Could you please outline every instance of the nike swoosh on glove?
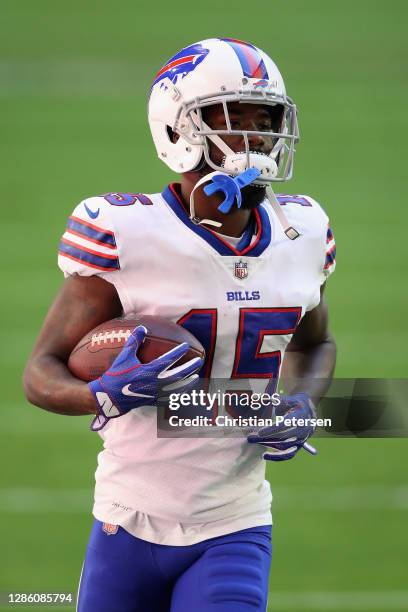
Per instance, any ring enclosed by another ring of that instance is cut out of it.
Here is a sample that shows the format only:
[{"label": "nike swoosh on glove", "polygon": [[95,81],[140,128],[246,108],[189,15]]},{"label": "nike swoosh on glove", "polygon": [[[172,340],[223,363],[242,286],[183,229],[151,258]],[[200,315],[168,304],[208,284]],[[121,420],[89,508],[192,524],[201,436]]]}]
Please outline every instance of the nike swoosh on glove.
[{"label": "nike swoosh on glove", "polygon": [[278,416],[291,420],[291,424],[282,423],[261,428],[257,433],[250,434],[247,439],[249,443],[254,444],[255,443],[271,449],[263,454],[263,459],[273,461],[284,461],[293,458],[302,447],[313,455],[318,453],[312,446],[307,443],[308,438],[314,433],[316,426],[310,423],[304,424],[301,422],[310,419],[315,419],[316,415],[313,403],[309,395],[305,393],[298,393],[291,396],[286,396],[282,397],[281,402],[275,409],[274,414],[274,419]]},{"label": "nike swoosh on glove", "polygon": [[98,414],[91,423],[91,430],[97,431],[103,428],[110,419],[120,417],[132,410],[144,406],[157,406],[158,397],[174,391],[181,393],[191,388],[198,377],[197,373],[203,365],[203,359],[197,357],[181,365],[171,367],[190,350],[188,343],[182,343],[149,363],[142,364],[137,357],[137,352],[144,340],[147,332],[146,328],[138,325],[132,333],[123,348],[109,369],[99,378],[88,385],[94,397],[98,410]]}]

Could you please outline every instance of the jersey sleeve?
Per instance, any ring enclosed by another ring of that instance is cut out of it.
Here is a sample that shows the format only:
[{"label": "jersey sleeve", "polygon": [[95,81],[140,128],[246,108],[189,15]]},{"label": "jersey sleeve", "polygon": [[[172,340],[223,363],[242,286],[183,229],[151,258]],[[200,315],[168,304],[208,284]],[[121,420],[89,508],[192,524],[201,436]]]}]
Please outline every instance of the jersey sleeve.
[{"label": "jersey sleeve", "polygon": [[293,225],[302,234],[309,237],[310,252],[313,258],[313,264],[316,268],[320,285],[324,283],[330,275],[334,272],[336,265],[336,245],[333,233],[329,223],[329,219],[326,213],[322,207],[315,199],[308,195],[289,195],[277,194],[277,198],[279,202],[284,208],[289,220]]},{"label": "jersey sleeve", "polygon": [[336,265],[336,245],[334,237],[332,230],[329,225],[327,229],[326,242],[326,254],[323,272],[325,280],[334,272]]},{"label": "jersey sleeve", "polygon": [[120,269],[120,264],[117,243],[108,208],[105,205],[104,198],[94,197],[83,201],[76,207],[67,222],[66,228],[59,245],[58,264],[66,277],[77,274],[82,276],[103,275],[111,275]]},{"label": "jersey sleeve", "polygon": [[307,226],[311,236],[318,236],[318,251],[317,253],[318,257],[317,261],[319,268],[320,284],[325,283],[329,276],[334,272],[336,265],[336,245],[333,232],[327,215],[320,203],[310,196],[304,195],[300,196],[286,196],[286,201],[299,204],[295,209],[298,214],[303,216],[303,221],[307,221]]}]

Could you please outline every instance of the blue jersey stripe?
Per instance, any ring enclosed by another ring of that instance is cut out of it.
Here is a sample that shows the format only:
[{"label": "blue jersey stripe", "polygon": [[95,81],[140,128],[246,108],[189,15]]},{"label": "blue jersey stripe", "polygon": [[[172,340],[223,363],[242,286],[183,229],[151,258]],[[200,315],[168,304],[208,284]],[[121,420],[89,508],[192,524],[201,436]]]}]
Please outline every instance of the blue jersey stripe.
[{"label": "blue jersey stripe", "polygon": [[118,269],[120,269],[119,261],[119,257],[109,258],[105,257],[102,255],[97,255],[81,248],[80,246],[74,246],[63,241],[61,241],[59,247],[59,253],[75,260],[99,269],[108,271]]},{"label": "blue jersey stripe", "polygon": [[113,233],[102,229],[78,218],[70,217],[67,223],[67,230],[71,229],[75,232],[82,235],[86,238],[90,238],[106,245],[110,247],[115,247],[116,245],[115,238]]},{"label": "blue jersey stripe", "polygon": [[326,255],[325,266],[329,265],[335,261],[336,252],[336,248],[334,248],[334,249],[327,253]]}]

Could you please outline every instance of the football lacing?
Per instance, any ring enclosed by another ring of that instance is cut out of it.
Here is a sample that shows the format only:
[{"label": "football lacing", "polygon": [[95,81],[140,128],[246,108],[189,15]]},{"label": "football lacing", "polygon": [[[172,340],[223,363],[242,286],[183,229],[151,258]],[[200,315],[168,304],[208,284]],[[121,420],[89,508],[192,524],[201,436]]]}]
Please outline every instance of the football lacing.
[{"label": "football lacing", "polygon": [[91,338],[91,346],[99,345],[103,343],[103,344],[107,344],[108,342],[113,343],[116,341],[121,342],[122,340],[126,341],[131,334],[131,330],[127,330],[119,329],[118,331],[114,330],[93,334]]}]

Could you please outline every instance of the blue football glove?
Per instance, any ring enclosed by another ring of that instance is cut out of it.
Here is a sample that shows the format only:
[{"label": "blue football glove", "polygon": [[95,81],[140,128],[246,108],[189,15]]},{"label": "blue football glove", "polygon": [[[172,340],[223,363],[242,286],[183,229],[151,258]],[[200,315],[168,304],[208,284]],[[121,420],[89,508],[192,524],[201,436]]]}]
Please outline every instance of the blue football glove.
[{"label": "blue football glove", "polygon": [[[274,461],[283,461],[293,458],[302,447],[312,454],[318,454],[315,448],[307,443],[307,439],[314,433],[316,426],[309,424],[305,425],[295,424],[287,425],[282,423],[261,428],[257,433],[250,434],[247,439],[249,443],[255,443],[271,449],[263,454],[263,459]],[[282,397],[281,403],[276,408],[274,412],[274,417],[282,416],[286,419],[295,419],[295,423],[301,419],[315,419],[316,415],[313,403],[309,395],[305,393],[298,393],[291,396]]]},{"label": "blue football glove", "polygon": [[124,347],[111,366],[100,378],[89,383],[89,387],[94,396],[98,410],[98,414],[91,424],[91,430],[97,431],[103,428],[110,419],[119,417],[134,409],[144,406],[155,406],[160,399],[172,392],[182,393],[192,388],[198,378],[198,373],[203,364],[203,359],[197,357],[181,365],[171,368],[177,361],[187,353],[190,347],[187,343],[182,343],[149,363],[142,364],[136,354],[144,340],[147,330],[142,326],[138,326],[129,337]]}]

